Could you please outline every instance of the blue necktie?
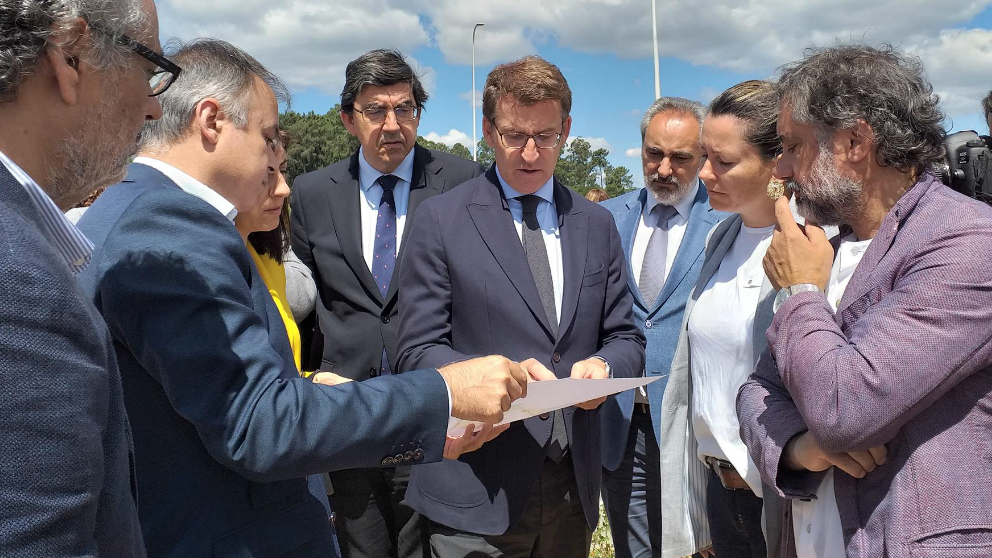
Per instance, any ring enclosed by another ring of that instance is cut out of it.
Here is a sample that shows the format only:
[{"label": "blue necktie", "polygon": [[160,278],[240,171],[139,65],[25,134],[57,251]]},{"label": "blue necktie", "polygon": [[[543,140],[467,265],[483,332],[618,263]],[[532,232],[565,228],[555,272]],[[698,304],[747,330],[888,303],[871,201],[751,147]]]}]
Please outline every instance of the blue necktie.
[{"label": "blue necktie", "polygon": [[[378,210],[373,253],[372,275],[383,297],[386,296],[396,263],[396,216],[394,194],[393,190],[399,178],[393,175],[387,174],[379,177],[377,183],[382,187],[383,191]],[[382,355],[380,374],[387,374],[391,373],[385,348]]]}]

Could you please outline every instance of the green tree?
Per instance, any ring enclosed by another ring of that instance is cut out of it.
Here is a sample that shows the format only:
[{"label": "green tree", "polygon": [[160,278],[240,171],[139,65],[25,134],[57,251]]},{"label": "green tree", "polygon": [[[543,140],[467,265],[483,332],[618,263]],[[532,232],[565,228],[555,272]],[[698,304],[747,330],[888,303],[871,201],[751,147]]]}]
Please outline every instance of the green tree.
[{"label": "green tree", "polygon": [[336,105],[325,114],[318,114],[312,111],[304,114],[288,111],[280,115],[280,127],[288,131],[292,139],[287,155],[288,177],[290,183],[298,175],[321,168],[351,155],[359,146],[358,140],[347,132],[340,118],[340,106]]},{"label": "green tree", "polygon": [[428,140],[422,136],[418,136],[417,143],[426,148],[440,151],[452,154],[465,159],[472,159],[471,152],[462,143],[456,143],[450,147],[442,143]]}]

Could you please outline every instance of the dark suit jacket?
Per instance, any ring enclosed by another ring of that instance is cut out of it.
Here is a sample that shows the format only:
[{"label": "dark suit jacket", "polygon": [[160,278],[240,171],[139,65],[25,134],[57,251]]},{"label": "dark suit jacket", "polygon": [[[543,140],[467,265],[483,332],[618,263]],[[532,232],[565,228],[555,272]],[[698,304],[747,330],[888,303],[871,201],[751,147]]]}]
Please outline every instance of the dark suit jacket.
[{"label": "dark suit jacket", "polygon": [[[664,286],[657,300],[652,305],[643,300],[629,266],[629,259],[642,212],[650,192],[643,188],[603,202],[602,205],[612,213],[617,225],[627,262],[627,283],[633,299],[633,312],[635,321],[643,330],[647,340],[644,376],[658,376],[662,378],[647,386],[652,422],[656,439],[661,443],[661,408],[670,368],[679,338],[680,328],[687,300],[696,282],[704,259],[703,253],[706,236],[716,224],[729,214],[713,210],[710,206],[705,186],[700,183],[691,207],[682,241]],[[628,390],[611,397],[604,403],[600,412],[603,441],[603,464],[607,469],[615,470],[622,461],[627,442],[634,400],[634,390]]]},{"label": "dark suit jacket", "polygon": [[[563,298],[558,339],[553,337],[494,167],[483,175],[423,203],[415,217],[400,281],[400,370],[441,365],[476,355],[500,354],[517,361],[534,356],[559,377],[568,377],[573,363],[597,353],[610,363],[614,377],[634,376],[643,369],[644,337],[631,318],[631,300],[625,277],[625,264],[619,237],[609,213],[555,181],[554,193],[559,219],[564,271]],[[501,534],[518,519],[540,473],[553,422],[536,417],[518,423],[482,448],[459,459],[413,467],[406,502],[431,519],[457,529],[482,534]],[[590,527],[597,523],[601,471],[598,414],[573,407],[564,412],[580,499]]]},{"label": "dark suit jacket", "polygon": [[209,204],[184,192],[155,169],[133,164],[126,181],[107,190],[79,222],[97,248],[85,275],[87,289],[110,326],[122,372],[126,402],[134,430],[141,521],[150,555],[327,555],[332,553],[324,494],[308,493],[307,475],[331,470],[375,465],[398,456],[407,461],[441,459],[448,411],[443,379],[433,370],[333,387],[313,384],[297,375],[283,322],[234,225]]},{"label": "dark suit jacket", "polygon": [[3,418],[0,444],[0,556],[44,556],[77,555],[132,556],[145,554],[133,493],[131,441],[121,388],[121,380],[107,329],[97,311],[78,288],[72,272],[39,228],[40,214],[20,183],[0,164],[0,379],[0,414]]},{"label": "dark suit jacket", "polygon": [[406,225],[389,291],[382,296],[363,257],[360,213],[359,152],[328,167],[299,176],[294,181],[292,198],[293,248],[298,257],[313,271],[319,290],[318,319],[324,342],[321,367],[359,381],[378,374],[383,347],[394,363],[396,354],[398,279],[414,214],[422,201],[480,174],[482,170],[477,163],[416,145],[415,149],[412,180]]},{"label": "dark suit jacket", "polygon": [[827,452],[849,452],[886,444],[887,462],[860,480],[835,469],[835,492],[849,557],[992,557],[992,435],[992,208],[949,189],[927,173],[891,208],[862,258],[834,313],[823,293],[799,293],[789,298],[778,310],[768,331],[769,350],[763,354],[753,375],[740,389],[737,404],[742,436],[765,482],[787,497],[806,498],[814,495],[822,474],[792,472],[781,464],[782,450],[791,438],[807,429]]}]

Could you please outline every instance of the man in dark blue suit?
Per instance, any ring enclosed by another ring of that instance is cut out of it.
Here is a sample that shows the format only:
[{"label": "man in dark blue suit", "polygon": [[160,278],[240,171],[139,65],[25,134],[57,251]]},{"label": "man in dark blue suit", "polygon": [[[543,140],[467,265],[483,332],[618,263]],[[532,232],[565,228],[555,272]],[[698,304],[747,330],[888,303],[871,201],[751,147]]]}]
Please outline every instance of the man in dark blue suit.
[{"label": "man in dark blue suit", "polygon": [[[417,129],[427,95],[416,74],[399,52],[375,49],[348,63],[341,99],[341,121],[360,142],[360,148],[351,156],[332,165],[297,177],[294,182],[292,211],[294,251],[318,278],[319,299],[316,312],[324,341],[321,367],[356,381],[391,373],[388,355],[396,356],[398,273],[410,229],[408,225],[421,202],[481,173],[478,163],[416,145]],[[423,555],[423,519],[402,502],[406,491],[409,466],[340,470],[331,474],[335,523],[343,558],[415,558]]]},{"label": "man in dark blue suit", "polygon": [[519,366],[495,356],[437,370],[421,369],[404,375],[336,386],[313,384],[298,375],[283,322],[232,221],[236,213],[259,205],[278,181],[278,97],[285,99],[286,92],[280,81],[246,53],[223,41],[201,40],[182,47],[174,57],[184,68],[183,76],[162,96],[163,118],[143,130],[141,152],[124,183],[109,188],[81,219],[80,226],[97,245],[83,282],[110,327],[122,373],[125,399],[134,432],[140,520],[150,555],[328,556],[335,553],[323,488],[307,475],[343,468],[428,462],[476,448],[487,437],[485,429],[476,439],[446,443],[445,432],[449,416],[475,416],[492,423],[525,388],[526,376]]},{"label": "man in dark blue suit", "polygon": [[[553,178],[555,165],[570,128],[571,91],[557,67],[535,56],[494,68],[487,79],[483,103],[483,133],[497,160],[486,174],[422,203],[415,217],[400,278],[400,334],[398,366],[402,371],[459,361],[474,355],[495,353],[524,362],[534,379],[619,377],[637,375],[643,367],[644,337],[633,321],[620,239],[608,212],[586,200]],[[430,520],[430,546],[434,556],[587,556],[591,534],[597,522],[601,469],[598,408],[600,399],[515,423],[481,449],[456,460],[413,466],[406,501]]]},{"label": "man in dark blue suit", "polygon": [[0,443],[0,556],[141,556],[145,553],[134,500],[131,443],[117,364],[106,324],[77,286],[75,275],[88,262],[93,245],[61,214],[97,188],[120,179],[142,123],[162,114],[146,76],[161,69],[151,52],[159,52],[157,16],[153,2],[106,1],[54,2],[1,0],[0,5],[0,182],[0,413],[4,420]]},{"label": "man in dark blue suit", "polygon": [[[643,164],[645,187],[602,203],[613,214],[629,265],[626,281],[634,301],[633,312],[647,339],[645,368],[637,374],[662,377],[644,389],[624,392],[609,398],[600,413],[602,423],[604,479],[603,494],[617,557],[661,557],[663,517],[672,526],[684,524],[682,509],[662,514],[660,455],[659,450],[662,399],[669,369],[678,340],[685,304],[700,272],[706,235],[725,214],[711,210],[705,188],[696,179],[704,158],[699,136],[704,107],[687,99],[666,97],[658,99],[647,111],[641,123]],[[693,554],[691,549],[672,556]]]}]

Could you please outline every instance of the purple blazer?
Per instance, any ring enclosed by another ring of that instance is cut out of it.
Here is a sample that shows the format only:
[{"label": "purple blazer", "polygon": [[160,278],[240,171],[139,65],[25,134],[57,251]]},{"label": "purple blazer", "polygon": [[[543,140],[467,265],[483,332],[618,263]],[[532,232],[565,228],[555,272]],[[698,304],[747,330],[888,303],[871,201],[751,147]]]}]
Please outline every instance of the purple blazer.
[{"label": "purple blazer", "polygon": [[828,452],[846,452],[886,444],[889,461],[861,480],[835,470],[835,491],[849,557],[992,557],[992,314],[992,208],[943,186],[927,173],[891,209],[852,277],[835,314],[822,293],[800,293],[789,298],[775,316],[767,334],[769,345],[749,380],[740,389],[737,404],[743,438],[766,483],[791,498],[811,498],[822,475],[789,471],[781,461],[782,449],[792,437],[808,429]]}]

